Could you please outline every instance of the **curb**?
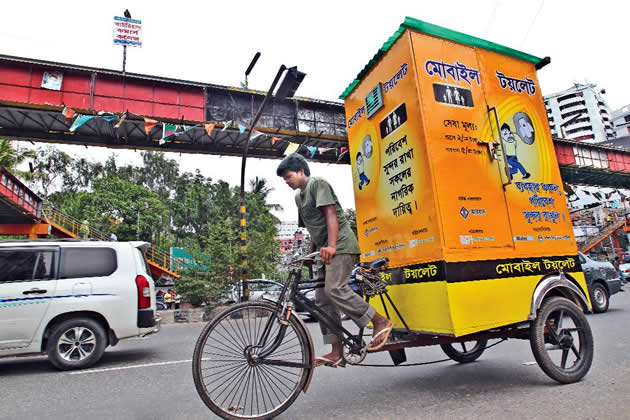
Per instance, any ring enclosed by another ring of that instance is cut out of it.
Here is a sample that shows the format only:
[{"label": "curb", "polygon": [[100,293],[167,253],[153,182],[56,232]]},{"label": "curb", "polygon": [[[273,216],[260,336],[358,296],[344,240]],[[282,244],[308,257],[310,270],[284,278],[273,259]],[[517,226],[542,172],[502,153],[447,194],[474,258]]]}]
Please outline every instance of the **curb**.
[{"label": "curb", "polygon": [[181,323],[189,323],[206,322],[212,318],[213,314],[218,313],[227,307],[223,306],[218,306],[213,308],[206,307],[206,308],[183,309],[167,310],[161,310],[157,312],[162,317],[161,323],[162,325],[166,324]]}]

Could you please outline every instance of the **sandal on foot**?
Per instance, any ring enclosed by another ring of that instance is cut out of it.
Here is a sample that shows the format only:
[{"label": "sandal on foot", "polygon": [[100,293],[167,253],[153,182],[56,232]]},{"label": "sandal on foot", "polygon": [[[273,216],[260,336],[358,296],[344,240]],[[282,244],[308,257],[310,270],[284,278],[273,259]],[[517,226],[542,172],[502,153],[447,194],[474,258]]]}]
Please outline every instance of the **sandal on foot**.
[{"label": "sandal on foot", "polygon": [[[368,346],[367,349],[368,352],[374,352],[379,350],[387,343],[388,339],[394,325],[390,322],[387,327],[384,328],[372,337]],[[384,336],[381,342],[377,345],[373,345],[374,341],[382,335]]]},{"label": "sandal on foot", "polygon": [[344,367],[345,369],[345,360],[341,357],[336,361],[334,361],[326,357],[322,356],[318,357],[316,357],[313,364],[313,367],[325,366],[335,368],[340,367]]}]

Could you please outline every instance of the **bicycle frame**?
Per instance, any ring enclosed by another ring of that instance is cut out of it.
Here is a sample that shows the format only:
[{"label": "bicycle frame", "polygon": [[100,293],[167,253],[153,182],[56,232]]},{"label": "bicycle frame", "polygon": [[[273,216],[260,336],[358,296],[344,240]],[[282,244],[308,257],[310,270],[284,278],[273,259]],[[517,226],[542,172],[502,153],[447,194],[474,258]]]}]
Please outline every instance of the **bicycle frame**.
[{"label": "bicycle frame", "polygon": [[[343,344],[347,346],[352,350],[359,350],[365,345],[362,339],[363,333],[363,328],[360,329],[358,334],[354,335],[342,326],[335,325],[334,320],[299,292],[301,280],[301,266],[291,270],[288,281],[286,283],[276,304],[276,313],[278,320],[273,317],[268,320],[262,335],[256,346],[258,348],[264,349],[270,337],[269,336],[274,322],[280,322],[281,326],[272,344],[258,355],[258,363],[298,367],[303,367],[303,365],[290,362],[286,362],[277,360],[264,360],[270,355],[280,346],[285,335],[289,320],[292,315],[293,302],[297,301],[306,307],[308,313],[315,316],[341,340]],[[323,287],[323,281],[317,284],[314,288]]]}]

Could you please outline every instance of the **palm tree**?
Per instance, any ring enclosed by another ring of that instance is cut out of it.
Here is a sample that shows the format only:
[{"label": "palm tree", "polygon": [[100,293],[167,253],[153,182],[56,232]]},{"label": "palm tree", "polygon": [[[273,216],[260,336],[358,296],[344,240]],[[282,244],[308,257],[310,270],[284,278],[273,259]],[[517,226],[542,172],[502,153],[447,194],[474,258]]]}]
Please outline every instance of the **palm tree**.
[{"label": "palm tree", "polygon": [[252,193],[260,196],[267,207],[273,210],[282,211],[283,207],[279,204],[266,204],[268,194],[275,189],[269,186],[268,181],[264,178],[260,178],[257,176],[253,179],[249,179],[249,186]]},{"label": "palm tree", "polygon": [[30,178],[31,173],[23,171],[16,170],[16,167],[28,159],[37,159],[37,154],[35,150],[28,149],[16,150],[12,145],[9,140],[0,140],[0,164],[20,177],[26,178]]}]

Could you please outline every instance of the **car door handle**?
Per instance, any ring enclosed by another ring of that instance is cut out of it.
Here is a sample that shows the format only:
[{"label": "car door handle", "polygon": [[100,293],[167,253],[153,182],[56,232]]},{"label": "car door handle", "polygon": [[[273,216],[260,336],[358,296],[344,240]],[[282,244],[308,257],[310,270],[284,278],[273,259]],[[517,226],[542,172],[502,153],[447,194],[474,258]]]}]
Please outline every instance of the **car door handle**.
[{"label": "car door handle", "polygon": [[24,296],[25,295],[34,294],[42,294],[47,293],[47,290],[34,288],[29,290],[23,291]]}]

